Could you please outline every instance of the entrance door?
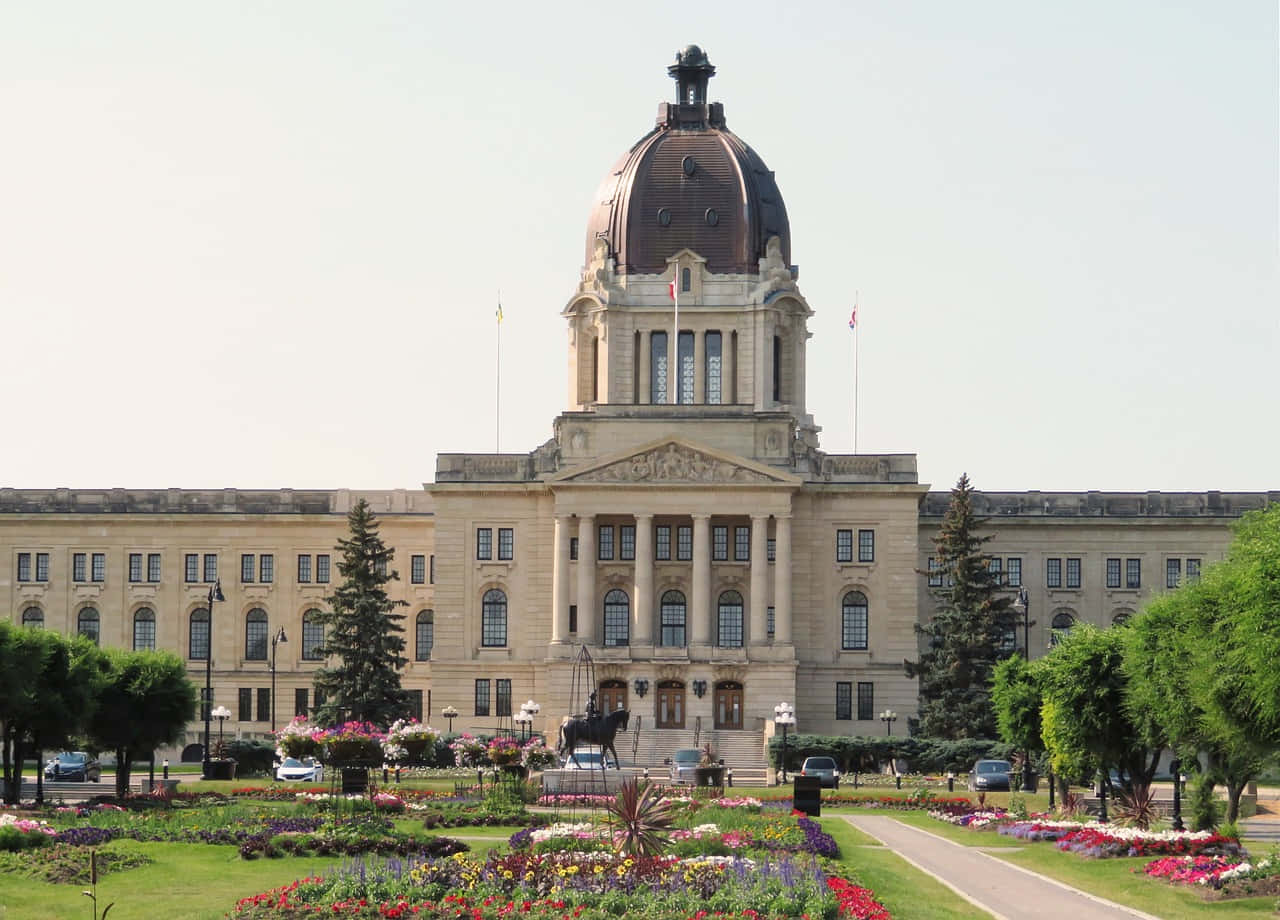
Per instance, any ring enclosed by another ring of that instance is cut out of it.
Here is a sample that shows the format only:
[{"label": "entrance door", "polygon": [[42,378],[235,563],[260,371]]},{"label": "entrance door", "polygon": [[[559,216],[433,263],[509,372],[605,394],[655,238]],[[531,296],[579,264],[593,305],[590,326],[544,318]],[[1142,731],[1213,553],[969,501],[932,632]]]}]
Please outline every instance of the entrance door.
[{"label": "entrance door", "polygon": [[677,680],[660,681],[657,688],[656,709],[656,724],[658,728],[677,729],[684,729],[685,721],[685,685]]},{"label": "entrance door", "polygon": [[625,681],[619,680],[605,680],[600,683],[599,696],[599,708],[602,713],[607,713],[627,708],[627,687]]},{"label": "entrance door", "polygon": [[742,730],[743,688],[741,683],[729,681],[725,681],[717,684],[714,691],[715,721],[715,729]]}]

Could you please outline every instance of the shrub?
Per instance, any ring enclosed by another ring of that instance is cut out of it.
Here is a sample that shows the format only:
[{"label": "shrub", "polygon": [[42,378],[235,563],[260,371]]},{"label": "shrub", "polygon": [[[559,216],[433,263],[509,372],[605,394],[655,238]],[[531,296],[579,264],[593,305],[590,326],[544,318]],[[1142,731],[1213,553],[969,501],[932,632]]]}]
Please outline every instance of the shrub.
[{"label": "shrub", "polygon": [[1131,790],[1122,792],[1117,796],[1114,807],[1115,815],[1115,823],[1121,826],[1131,826],[1146,830],[1158,817],[1154,791],[1149,783],[1135,782]]},{"label": "shrub", "polygon": [[240,739],[225,744],[227,756],[237,761],[237,775],[269,774],[275,754],[274,745],[261,741]]},{"label": "shrub", "polygon": [[1187,807],[1191,817],[1192,830],[1211,830],[1216,827],[1221,817],[1221,806],[1214,792],[1214,782],[1202,773],[1193,780],[1189,788]]},{"label": "shrub", "polygon": [[51,840],[50,835],[37,831],[24,831],[12,825],[0,826],[0,851],[17,851],[42,847]]}]

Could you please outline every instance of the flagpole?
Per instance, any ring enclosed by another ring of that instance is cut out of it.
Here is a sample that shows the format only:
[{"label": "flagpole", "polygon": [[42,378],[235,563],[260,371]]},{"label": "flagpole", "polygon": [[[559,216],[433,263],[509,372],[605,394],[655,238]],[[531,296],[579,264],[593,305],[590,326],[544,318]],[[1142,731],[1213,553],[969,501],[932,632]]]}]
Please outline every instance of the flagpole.
[{"label": "flagpole", "polygon": [[495,368],[495,454],[500,453],[500,360],[501,326],[502,318],[500,288],[498,294],[498,307],[496,315],[496,345]]},{"label": "flagpole", "polygon": [[855,320],[853,331],[854,367],[853,394],[853,454],[858,454],[858,376],[859,372],[858,359],[858,330],[856,321],[859,298],[858,292],[855,290],[855,306],[853,315]]}]

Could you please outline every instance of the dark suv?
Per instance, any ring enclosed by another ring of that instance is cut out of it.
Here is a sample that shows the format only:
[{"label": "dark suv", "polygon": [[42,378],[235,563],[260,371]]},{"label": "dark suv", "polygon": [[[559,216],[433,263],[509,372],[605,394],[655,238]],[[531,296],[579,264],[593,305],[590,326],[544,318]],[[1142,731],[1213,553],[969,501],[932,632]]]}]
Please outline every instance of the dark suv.
[{"label": "dark suv", "polygon": [[47,780],[57,781],[78,782],[101,781],[101,766],[98,760],[91,758],[86,752],[61,752],[46,764],[44,774]]}]

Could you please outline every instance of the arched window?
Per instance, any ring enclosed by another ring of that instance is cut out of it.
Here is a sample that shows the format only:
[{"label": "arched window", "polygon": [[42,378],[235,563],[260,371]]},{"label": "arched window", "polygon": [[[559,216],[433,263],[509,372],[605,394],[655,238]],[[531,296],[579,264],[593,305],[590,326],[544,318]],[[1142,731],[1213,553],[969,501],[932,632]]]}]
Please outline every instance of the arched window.
[{"label": "arched window", "polygon": [[323,625],[320,621],[320,611],[316,609],[310,609],[304,613],[302,621],[302,660],[322,660],[323,656],[322,650],[325,638]]},{"label": "arched window", "polygon": [[841,649],[846,650],[866,650],[868,646],[868,602],[865,595],[857,591],[850,591],[844,596],[842,604],[842,632]]},{"label": "arched window", "polygon": [[210,632],[209,611],[204,608],[198,608],[190,613],[189,626],[189,659],[194,660],[206,660],[209,655],[209,638]]},{"label": "arched window", "polygon": [[419,661],[429,661],[434,643],[434,615],[432,610],[423,610],[417,615],[416,624],[416,641],[415,658]]},{"label": "arched window", "polygon": [[1121,609],[1113,614],[1112,625],[1115,626],[1124,626],[1129,624],[1132,614],[1130,611]]},{"label": "arched window", "polygon": [[44,616],[42,610],[34,606],[25,608],[22,615],[22,625],[26,627],[39,629],[44,627]]},{"label": "arched window", "polygon": [[1051,623],[1050,646],[1054,646],[1071,631],[1075,624],[1075,618],[1070,612],[1064,611],[1060,611],[1053,616]]},{"label": "arched window", "polygon": [[687,267],[681,268],[681,286],[680,290],[683,292],[691,292],[691,269]]},{"label": "arched window", "polygon": [[735,591],[726,591],[720,595],[718,603],[718,625],[717,646],[725,648],[739,648],[743,646],[744,633],[743,624],[744,611],[742,595]]},{"label": "arched window", "polygon": [[682,647],[686,645],[686,598],[680,591],[671,590],[664,593],[661,599],[660,616],[661,622],[660,645],[666,647]]},{"label": "arched window", "polygon": [[142,607],[137,610],[134,615],[133,634],[133,651],[155,650],[156,626],[155,614],[150,608]]},{"label": "arched window", "polygon": [[502,647],[507,645],[507,599],[505,593],[498,589],[491,589],[484,594],[482,602],[482,647]]},{"label": "arched window", "polygon": [[100,636],[100,614],[94,607],[86,607],[79,612],[77,619],[77,633],[91,640],[95,645],[99,644]]},{"label": "arched window", "polygon": [[620,647],[629,645],[629,622],[630,616],[628,595],[623,591],[615,589],[608,592],[604,599],[604,646],[609,647]]},{"label": "arched window", "polygon": [[268,634],[268,617],[266,611],[260,608],[254,608],[246,615],[245,636],[245,660],[267,660]]}]

